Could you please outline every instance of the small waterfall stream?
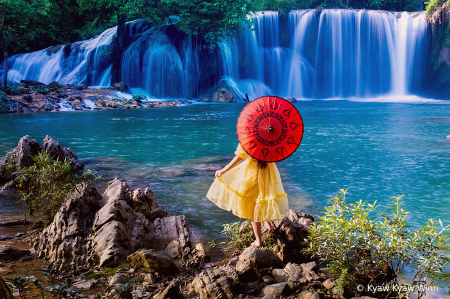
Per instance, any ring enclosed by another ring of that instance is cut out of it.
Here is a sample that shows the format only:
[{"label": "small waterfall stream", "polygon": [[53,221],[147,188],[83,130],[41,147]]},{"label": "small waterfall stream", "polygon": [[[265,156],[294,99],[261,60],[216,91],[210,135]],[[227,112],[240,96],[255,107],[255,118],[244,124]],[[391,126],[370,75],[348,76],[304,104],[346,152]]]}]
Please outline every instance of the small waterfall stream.
[{"label": "small waterfall stream", "polygon": [[[426,61],[428,41],[425,13],[398,13],[364,10],[307,10],[291,11],[285,18],[273,11],[261,12],[254,15],[254,30],[246,29],[236,38],[222,42],[219,46],[219,58],[216,70],[241,99],[247,93],[251,99],[268,94],[305,99],[315,99],[365,97],[374,97],[382,95],[409,95],[419,91]],[[122,78],[132,88],[143,91],[155,98],[192,98],[198,96],[197,91],[202,77],[211,75],[201,67],[200,53],[190,36],[174,37],[167,33],[168,26],[161,28],[153,28],[146,21],[139,20],[127,23],[127,32],[132,41],[124,52],[122,60]],[[17,81],[24,79],[38,80],[44,83],[55,81],[77,85],[84,84],[92,86],[110,87],[111,63],[100,54],[113,40],[117,28],[110,28],[96,38],[66,46],[59,46],[31,53],[15,55],[9,61],[10,66],[9,79]]]}]

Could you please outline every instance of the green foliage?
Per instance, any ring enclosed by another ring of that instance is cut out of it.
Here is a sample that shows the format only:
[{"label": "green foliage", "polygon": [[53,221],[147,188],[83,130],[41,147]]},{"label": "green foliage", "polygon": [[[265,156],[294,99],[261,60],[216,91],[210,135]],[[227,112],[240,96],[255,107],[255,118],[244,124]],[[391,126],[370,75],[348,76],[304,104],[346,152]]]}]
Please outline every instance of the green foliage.
[{"label": "green foliage", "polygon": [[12,95],[16,95],[21,94],[23,93],[21,89],[20,88],[20,84],[17,82],[11,81],[7,81],[7,94]]},{"label": "green foliage", "polygon": [[0,113],[8,113],[16,111],[16,108],[12,100],[2,91],[0,91]]},{"label": "green foliage", "polygon": [[14,155],[12,151],[9,151],[3,158],[3,163],[0,167],[0,175],[4,178],[12,179],[13,172],[14,173],[15,173],[17,169],[15,165],[15,159]]},{"label": "green foliage", "polygon": [[68,196],[76,190],[77,184],[91,184],[98,178],[89,170],[80,175],[74,173],[69,161],[61,161],[52,159],[48,153],[42,152],[33,158],[35,163],[30,168],[21,168],[15,172],[15,187],[21,193],[23,200],[27,207],[24,217],[28,214],[32,215],[36,214],[40,216],[40,220],[43,220],[45,225],[51,222],[63,203],[68,199]]},{"label": "green foliage", "polygon": [[250,246],[254,239],[253,234],[252,226],[250,220],[245,220],[232,223],[228,223],[223,225],[223,230],[221,233],[225,235],[227,239],[219,244],[226,255],[230,253],[230,252],[234,250],[234,255],[238,255],[245,249]]},{"label": "green foliage", "polygon": [[50,90],[45,86],[41,85],[37,87],[36,90],[38,93],[43,94],[47,94]]},{"label": "green foliage", "polygon": [[147,96],[143,95],[145,94],[137,93],[139,94],[134,94],[132,97],[132,101],[136,101],[140,102],[145,101],[147,100]]},{"label": "green foliage", "polygon": [[[439,6],[445,2],[445,0],[430,0],[426,2],[425,1],[426,9],[427,14],[432,14]],[[448,3],[449,6],[450,4],[450,0],[446,2]]]},{"label": "green foliage", "polygon": [[255,8],[251,0],[214,0],[210,1],[198,0],[163,0],[168,6],[174,8],[174,12],[179,18],[175,24],[178,29],[188,34],[202,37],[205,41],[211,45],[215,45],[222,40],[234,36],[244,28],[243,24],[250,26],[252,21],[246,16]]},{"label": "green foliage", "polygon": [[[436,221],[430,219],[428,224],[414,230],[409,228],[407,214],[401,207],[401,197],[395,197],[391,204],[392,210],[387,213],[387,209],[380,211],[375,203],[371,204],[360,201],[353,204],[347,203],[345,198],[346,190],[341,190],[342,194],[330,199],[331,204],[320,218],[321,222],[315,224],[310,228],[308,240],[309,244],[305,252],[319,258],[323,261],[328,263],[328,269],[335,278],[341,277],[346,270],[344,287],[350,292],[354,293],[357,285],[376,285],[381,286],[399,284],[395,277],[406,267],[411,267],[414,275],[412,286],[429,286],[437,279],[449,279],[441,270],[450,263],[450,259],[441,251],[443,245],[450,235],[446,232],[450,226],[444,227],[439,219],[439,227]],[[419,297],[425,293],[419,291]]]}]

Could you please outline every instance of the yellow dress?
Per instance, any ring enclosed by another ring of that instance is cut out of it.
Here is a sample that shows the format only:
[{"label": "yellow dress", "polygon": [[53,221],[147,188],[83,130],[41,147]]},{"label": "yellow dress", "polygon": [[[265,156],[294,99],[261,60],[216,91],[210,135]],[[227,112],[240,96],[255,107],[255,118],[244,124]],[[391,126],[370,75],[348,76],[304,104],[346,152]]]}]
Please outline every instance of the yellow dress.
[{"label": "yellow dress", "polygon": [[241,218],[249,219],[257,222],[272,221],[288,215],[289,208],[287,195],[284,191],[279,173],[275,163],[268,163],[267,167],[263,169],[257,168],[257,161],[247,154],[239,144],[235,154],[245,160],[238,165],[223,174],[220,178],[216,178],[209,190],[206,197],[222,209],[230,211],[235,215]]}]

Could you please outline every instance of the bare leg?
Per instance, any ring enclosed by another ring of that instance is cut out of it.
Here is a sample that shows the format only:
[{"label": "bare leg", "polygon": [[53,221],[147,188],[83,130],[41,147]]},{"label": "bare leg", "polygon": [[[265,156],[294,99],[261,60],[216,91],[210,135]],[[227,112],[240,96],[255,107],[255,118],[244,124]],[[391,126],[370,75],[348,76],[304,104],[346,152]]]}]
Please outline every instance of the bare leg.
[{"label": "bare leg", "polygon": [[261,222],[256,222],[252,221],[252,225],[254,232],[255,237],[255,241],[251,244],[257,246],[259,246],[258,247],[262,245],[261,236]]}]

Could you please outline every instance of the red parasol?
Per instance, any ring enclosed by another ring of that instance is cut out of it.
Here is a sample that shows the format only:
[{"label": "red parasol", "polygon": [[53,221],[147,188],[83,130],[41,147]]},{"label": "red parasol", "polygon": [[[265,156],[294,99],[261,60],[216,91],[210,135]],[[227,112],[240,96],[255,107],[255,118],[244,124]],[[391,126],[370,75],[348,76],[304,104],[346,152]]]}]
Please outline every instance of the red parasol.
[{"label": "red parasol", "polygon": [[251,156],[256,159],[269,162],[274,162],[282,160],[292,155],[299,146],[302,140],[304,129],[302,118],[297,109],[289,102],[279,97],[273,96],[265,96],[254,100],[245,107],[238,118],[237,129],[237,133],[239,141],[244,150]]}]

